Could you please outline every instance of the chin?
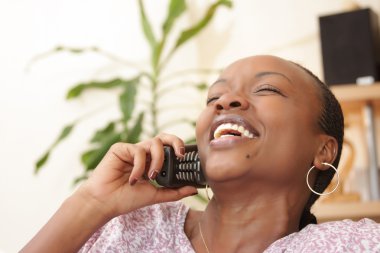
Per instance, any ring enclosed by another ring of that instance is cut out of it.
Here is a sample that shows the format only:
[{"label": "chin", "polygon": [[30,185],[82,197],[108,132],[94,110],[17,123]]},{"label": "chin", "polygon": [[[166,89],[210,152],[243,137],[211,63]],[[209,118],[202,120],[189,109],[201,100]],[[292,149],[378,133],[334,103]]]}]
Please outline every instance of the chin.
[{"label": "chin", "polygon": [[235,159],[228,159],[222,158],[219,156],[214,159],[209,157],[204,167],[204,171],[208,180],[218,182],[223,182],[245,176],[251,170],[251,166],[246,163],[244,164],[240,163]]}]

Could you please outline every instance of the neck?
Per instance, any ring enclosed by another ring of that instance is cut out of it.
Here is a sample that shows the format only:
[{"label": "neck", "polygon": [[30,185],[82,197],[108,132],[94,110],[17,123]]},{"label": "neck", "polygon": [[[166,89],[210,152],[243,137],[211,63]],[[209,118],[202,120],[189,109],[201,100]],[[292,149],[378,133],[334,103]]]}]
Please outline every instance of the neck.
[{"label": "neck", "polygon": [[262,252],[273,242],[293,232],[298,231],[298,224],[302,209],[302,204],[297,204],[304,201],[293,201],[291,196],[278,189],[269,189],[262,186],[255,187],[238,191],[230,189],[224,185],[222,190],[214,186],[214,196],[208,205],[200,220],[204,238],[207,245],[211,252]]}]

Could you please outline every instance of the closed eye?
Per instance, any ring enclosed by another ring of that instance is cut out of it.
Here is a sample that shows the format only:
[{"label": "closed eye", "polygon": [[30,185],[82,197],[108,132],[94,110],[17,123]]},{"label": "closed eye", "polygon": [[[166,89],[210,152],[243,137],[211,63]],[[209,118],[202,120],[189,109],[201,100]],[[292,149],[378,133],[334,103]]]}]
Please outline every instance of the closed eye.
[{"label": "closed eye", "polygon": [[207,99],[206,103],[207,105],[216,100],[220,98],[217,96],[214,97],[211,97]]},{"label": "closed eye", "polygon": [[273,93],[276,93],[282,96],[286,97],[278,88],[268,84],[263,84],[265,85],[261,85],[254,90],[254,93],[260,95],[265,95]]}]

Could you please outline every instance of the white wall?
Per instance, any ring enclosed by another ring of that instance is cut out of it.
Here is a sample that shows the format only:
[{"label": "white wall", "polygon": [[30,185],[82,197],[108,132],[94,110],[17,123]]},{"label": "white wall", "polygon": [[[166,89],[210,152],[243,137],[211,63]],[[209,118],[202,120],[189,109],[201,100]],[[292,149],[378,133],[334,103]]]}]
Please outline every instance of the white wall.
[{"label": "white wall", "polygon": [[[141,34],[135,1],[107,0],[78,1],[72,0],[60,1],[38,0],[1,0],[0,5],[0,155],[1,159],[0,194],[0,252],[16,252],[34,235],[72,191],[72,179],[82,173],[78,155],[84,148],[92,130],[102,125],[102,121],[116,116],[118,111],[113,103],[113,95],[97,92],[93,92],[77,101],[69,102],[64,100],[65,93],[69,87],[78,82],[98,78],[106,78],[116,74],[127,75],[119,65],[114,64],[102,57],[91,54],[73,56],[65,53],[52,56],[37,62],[26,72],[27,63],[35,56],[58,45],[77,46],[98,46],[123,57],[143,64],[149,55]],[[189,45],[175,58],[171,68],[180,68],[188,66],[221,67],[240,57],[255,54],[269,53],[285,57],[303,64],[313,70],[316,74],[321,75],[321,59],[319,45],[317,15],[343,11],[349,3],[342,0],[286,0],[280,1],[236,0],[233,10],[222,10],[212,26],[198,39],[196,44]],[[75,131],[72,137],[57,148],[48,164],[37,176],[33,174],[34,163],[56,136],[63,125],[74,120],[93,108],[103,108],[102,113],[85,121]],[[160,20],[166,11],[166,1],[148,0],[146,4],[149,14],[153,15],[153,22]],[[192,1],[191,14],[182,23],[197,17],[205,1]],[[375,0],[362,0],[361,4],[371,6],[380,14],[380,2]],[[172,130],[181,136],[181,130]]]}]

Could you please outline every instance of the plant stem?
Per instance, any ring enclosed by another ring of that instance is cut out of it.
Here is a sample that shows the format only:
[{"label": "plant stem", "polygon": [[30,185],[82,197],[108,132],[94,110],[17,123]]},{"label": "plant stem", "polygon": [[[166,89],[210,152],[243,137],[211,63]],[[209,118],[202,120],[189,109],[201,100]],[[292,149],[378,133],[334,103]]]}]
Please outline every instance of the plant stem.
[{"label": "plant stem", "polygon": [[153,127],[152,137],[157,135],[159,131],[157,120],[158,116],[157,111],[158,93],[158,81],[157,74],[158,76],[157,70],[154,70],[154,75],[152,78],[152,83],[151,88],[152,96],[151,107],[150,107],[152,119],[152,129]]}]

